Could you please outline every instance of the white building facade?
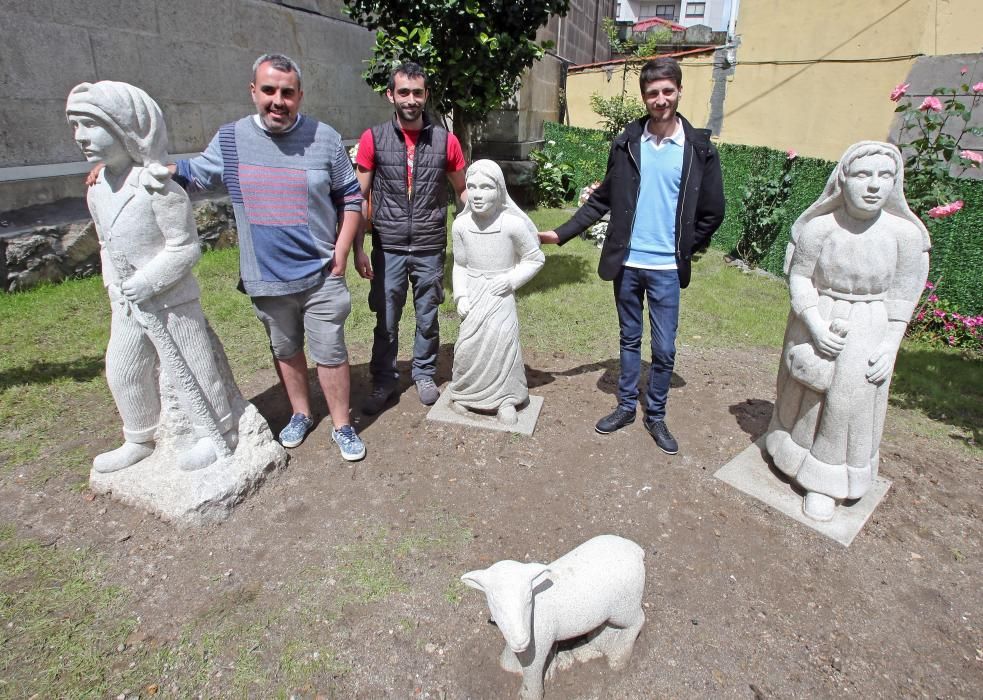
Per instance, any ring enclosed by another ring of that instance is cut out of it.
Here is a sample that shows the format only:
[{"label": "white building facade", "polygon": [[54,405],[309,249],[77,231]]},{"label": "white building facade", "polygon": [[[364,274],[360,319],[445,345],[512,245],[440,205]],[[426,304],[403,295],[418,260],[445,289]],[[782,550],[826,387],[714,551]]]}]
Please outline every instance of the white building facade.
[{"label": "white building facade", "polygon": [[727,31],[731,16],[732,9],[736,9],[737,0],[704,0],[700,1],[682,0],[618,0],[616,18],[617,22],[630,22],[635,23],[643,20],[655,18],[663,19],[685,27],[696,25],[705,25],[716,31]]}]

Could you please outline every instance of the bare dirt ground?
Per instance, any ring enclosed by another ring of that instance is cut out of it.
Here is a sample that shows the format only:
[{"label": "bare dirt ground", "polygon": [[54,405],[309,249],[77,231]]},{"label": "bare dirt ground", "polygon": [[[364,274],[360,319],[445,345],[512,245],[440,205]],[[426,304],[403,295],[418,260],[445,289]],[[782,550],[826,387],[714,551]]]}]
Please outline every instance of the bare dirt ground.
[{"label": "bare dirt ground", "polygon": [[[161,697],[267,696],[270,687],[302,697],[411,698],[515,698],[521,679],[497,668],[503,637],[489,621],[484,597],[457,582],[461,573],[506,558],[549,562],[595,534],[615,533],[636,541],[646,550],[645,624],[627,672],[615,673],[601,659],[558,674],[547,686],[547,698],[756,697],[981,697],[983,686],[980,453],[948,441],[916,437],[906,429],[902,410],[890,410],[880,469],[894,486],[850,548],[844,548],[713,478],[713,473],[763,432],[770,417],[777,353],[680,348],[667,419],[682,447],[675,458],[660,453],[640,422],[608,437],[595,434],[592,423],[615,405],[617,359],[594,362],[565,352],[525,354],[531,392],[545,398],[543,413],[531,439],[430,422],[411,387],[383,414],[356,422],[368,446],[368,459],[350,466],[336,454],[321,400],[318,427],[278,473],[221,525],[181,530],[127,506],[75,491],[56,478],[35,489],[28,474],[17,474],[0,493],[0,520],[18,524],[18,533],[64,549],[87,547],[106,561],[105,581],[129,592],[127,612],[140,620],[115,663],[125,665],[134,654],[170,649],[152,682]],[[278,431],[288,412],[269,372],[254,377],[242,387]],[[365,364],[353,369],[353,405],[369,385]],[[443,348],[441,382],[448,379],[450,348]],[[107,445],[86,445],[93,455]]]}]

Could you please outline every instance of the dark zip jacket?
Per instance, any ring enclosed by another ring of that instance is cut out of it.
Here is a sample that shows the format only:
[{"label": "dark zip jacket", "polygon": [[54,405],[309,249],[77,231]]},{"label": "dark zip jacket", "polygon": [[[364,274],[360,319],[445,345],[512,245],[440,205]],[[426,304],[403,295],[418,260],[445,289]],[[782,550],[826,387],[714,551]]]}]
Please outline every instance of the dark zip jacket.
[{"label": "dark zip jacket", "polygon": [[[640,166],[640,152],[641,136],[649,117],[645,116],[629,125],[612,143],[604,181],[571,219],[556,229],[561,245],[579,234],[610,212],[610,220],[598,267],[599,276],[605,280],[614,280],[627,258],[641,181]],[[682,176],[676,210],[675,241],[677,270],[681,288],[687,287],[691,277],[691,258],[693,253],[706,247],[724,218],[725,206],[722,178],[718,153],[709,140],[710,130],[693,128],[680,114],[685,136]]]},{"label": "dark zip jacket", "polygon": [[446,184],[447,149],[448,131],[431,123],[425,114],[423,128],[417,140],[414,161],[414,191],[412,200],[407,197],[407,156],[404,136],[396,118],[372,128],[375,151],[375,167],[371,191],[373,248],[402,253],[443,251],[447,243],[446,222],[448,198]]}]

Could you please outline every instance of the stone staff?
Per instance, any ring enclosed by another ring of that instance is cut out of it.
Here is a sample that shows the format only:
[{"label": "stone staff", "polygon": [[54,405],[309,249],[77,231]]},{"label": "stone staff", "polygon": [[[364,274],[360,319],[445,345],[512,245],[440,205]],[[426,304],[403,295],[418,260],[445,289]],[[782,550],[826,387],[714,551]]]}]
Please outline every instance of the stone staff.
[{"label": "stone staff", "polygon": [[[230,457],[232,453],[212,412],[199,384],[184,360],[178,347],[160,319],[152,313],[142,311],[137,304],[123,297],[123,303],[134,315],[140,326],[145,329],[157,348],[161,360],[188,399],[189,406],[215,446],[216,453],[220,459]],[[116,251],[110,257],[121,283],[131,277],[136,270],[123,253]]]}]

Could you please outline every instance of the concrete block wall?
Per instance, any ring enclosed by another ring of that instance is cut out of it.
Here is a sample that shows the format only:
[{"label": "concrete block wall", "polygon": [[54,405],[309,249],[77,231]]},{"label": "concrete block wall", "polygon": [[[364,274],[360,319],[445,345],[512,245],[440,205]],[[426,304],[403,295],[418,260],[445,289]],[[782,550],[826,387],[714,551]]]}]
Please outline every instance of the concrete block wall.
[{"label": "concrete block wall", "polygon": [[[302,111],[332,125],[346,138],[355,139],[366,126],[386,119],[392,107],[367,87],[360,76],[374,40],[369,32],[344,18],[341,0],[30,0],[5,0],[0,6],[0,25],[4,28],[0,51],[0,87],[7,96],[0,108],[0,169],[82,162],[64,117],[64,104],[68,91],[79,82],[107,79],[127,81],[143,88],[161,104],[168,127],[172,154],[201,151],[220,125],[254,111],[248,92],[253,60],[264,51],[285,52],[299,62],[304,74]],[[0,211],[82,194],[78,176],[11,181],[12,175],[0,181]]]}]

